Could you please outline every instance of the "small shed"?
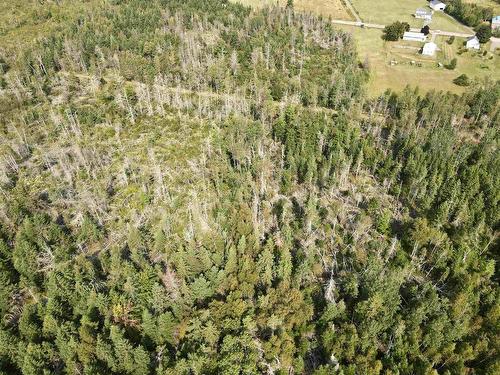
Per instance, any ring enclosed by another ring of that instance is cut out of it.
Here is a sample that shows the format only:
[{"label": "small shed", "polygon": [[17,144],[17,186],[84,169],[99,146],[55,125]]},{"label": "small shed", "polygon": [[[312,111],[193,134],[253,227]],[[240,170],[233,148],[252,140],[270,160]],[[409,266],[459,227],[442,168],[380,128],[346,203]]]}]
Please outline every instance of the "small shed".
[{"label": "small shed", "polygon": [[475,36],[468,38],[466,42],[466,48],[469,49],[474,49],[479,50],[480,48],[480,43],[478,38],[476,37],[478,36]]},{"label": "small shed", "polygon": [[425,43],[422,50],[422,55],[430,56],[434,56],[435,52],[436,52],[437,46],[434,42],[427,42],[429,43]]},{"label": "small shed", "polygon": [[423,42],[426,40],[426,36],[422,33],[416,32],[405,32],[403,35],[403,40],[410,41],[414,41]]},{"label": "small shed", "polygon": [[424,8],[418,8],[415,12],[415,18],[422,19],[430,21],[432,18],[432,11],[428,9]]},{"label": "small shed", "polygon": [[491,24],[492,30],[495,30],[500,29],[500,15],[492,18]]},{"label": "small shed", "polygon": [[429,7],[436,11],[444,11],[445,7],[446,9],[446,4],[438,0],[431,0],[429,3]]}]

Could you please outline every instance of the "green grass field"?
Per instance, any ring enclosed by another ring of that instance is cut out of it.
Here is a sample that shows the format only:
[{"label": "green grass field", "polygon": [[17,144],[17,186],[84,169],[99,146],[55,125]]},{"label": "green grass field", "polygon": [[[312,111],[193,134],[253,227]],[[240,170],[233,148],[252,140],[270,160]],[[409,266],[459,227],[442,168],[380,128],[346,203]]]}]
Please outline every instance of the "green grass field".
[{"label": "green grass field", "polygon": [[[413,86],[418,86],[422,92],[439,89],[456,93],[464,92],[464,88],[455,85],[452,81],[459,75],[464,73],[473,78],[483,78],[500,79],[500,61],[498,56],[494,57],[489,53],[484,57],[479,53],[467,51],[459,55],[459,50],[465,40],[457,37],[452,47],[445,42],[447,38],[436,37],[436,42],[441,50],[435,57],[425,57],[420,54],[419,50],[423,43],[405,42],[387,42],[381,39],[382,34],[381,30],[371,29],[364,29],[348,26],[341,27],[354,35],[357,44],[359,56],[361,61],[367,60],[370,67],[371,75],[369,86],[369,95],[374,96],[381,94],[388,88],[399,91],[408,85]],[[443,67],[438,67],[438,63],[447,64],[453,57],[457,58],[458,62],[456,70],[449,70]],[[397,65],[391,65],[390,61],[397,61]]]},{"label": "green grass field", "polygon": [[468,50],[464,49],[464,44],[465,40],[460,38],[456,38],[453,44],[449,45],[446,41],[449,38],[440,36],[436,38],[436,42],[442,51],[437,54],[437,60],[447,64],[452,58],[456,57],[458,62],[456,70],[460,74],[466,74],[471,77],[475,77],[480,78],[485,77],[498,80],[500,77],[500,59],[499,57],[500,51],[494,54],[484,51],[489,51],[489,43],[485,44],[480,51]]},{"label": "green grass field", "polygon": [[[403,1],[393,0],[378,1],[375,7],[372,0],[351,0],[363,21],[368,23],[389,24],[398,21],[408,22],[413,27],[423,27],[423,20],[414,18],[414,13],[416,9],[422,7],[427,8],[427,0],[407,0]],[[442,12],[435,12],[432,21],[430,25],[431,29],[439,30],[443,30],[455,32],[469,32],[468,28]]]},{"label": "green grass field", "polygon": [[[436,30],[448,31],[453,32],[459,32],[468,33],[473,31],[466,26],[457,21],[447,14],[442,12],[435,12],[433,15],[432,21],[429,25],[431,29]],[[421,19],[417,21],[422,21]]]},{"label": "green grass field", "polygon": [[[299,11],[307,12],[311,12],[315,14],[333,18],[349,20],[353,19],[342,3],[342,0],[294,0],[294,8]],[[234,2],[238,2],[244,5],[256,8],[278,4],[282,6],[286,6],[287,0],[231,0]]]},{"label": "green grass field", "polygon": [[38,38],[57,28],[62,19],[71,19],[76,18],[86,9],[100,2],[99,0],[92,0],[79,2],[62,0],[58,3],[54,2],[45,2],[37,0],[20,0],[16,1],[6,0],[0,0],[0,50],[3,49],[17,48],[25,44],[34,42]]}]

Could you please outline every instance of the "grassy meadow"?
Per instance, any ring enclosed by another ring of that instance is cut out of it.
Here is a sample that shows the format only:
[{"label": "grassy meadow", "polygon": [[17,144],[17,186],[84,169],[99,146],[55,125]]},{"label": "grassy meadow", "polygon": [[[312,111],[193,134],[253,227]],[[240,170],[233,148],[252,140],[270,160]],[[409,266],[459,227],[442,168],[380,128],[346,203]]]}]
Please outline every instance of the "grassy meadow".
[{"label": "grassy meadow", "polygon": [[[294,6],[296,10],[306,12],[311,12],[317,15],[320,15],[337,19],[342,19],[351,20],[353,18],[344,6],[341,0],[294,0]],[[256,8],[278,4],[282,6],[286,6],[287,0],[232,0],[232,1]]]},{"label": "grassy meadow", "polygon": [[[370,67],[371,75],[369,86],[370,95],[375,96],[382,93],[388,88],[398,91],[402,90],[406,85],[418,86],[423,92],[438,89],[459,93],[463,92],[464,88],[456,85],[451,81],[461,74],[466,74],[472,78],[489,78],[500,79],[500,62],[498,56],[494,57],[491,53],[482,56],[483,51],[477,52],[460,52],[464,39],[456,38],[452,46],[446,43],[447,38],[437,36],[436,41],[441,51],[438,51],[435,57],[424,57],[418,52],[424,43],[406,42],[402,41],[396,42],[387,42],[383,40],[381,30],[369,29],[364,29],[348,26],[342,27],[353,34],[357,43],[358,51],[361,61],[367,61]],[[443,67],[439,67],[437,63],[447,64],[453,57],[457,57],[457,66],[455,70],[449,70]],[[390,61],[397,61],[397,65],[391,65]],[[484,49],[489,49],[487,44]],[[412,60],[416,64],[411,64]]]},{"label": "grassy meadow", "polygon": [[67,20],[74,19],[86,9],[101,2],[98,0],[93,0],[77,2],[62,2],[58,4],[55,2],[44,2],[37,0],[22,0],[16,1],[4,0],[0,0],[0,50],[4,49],[17,48],[30,43],[37,39],[58,28],[62,20]]},{"label": "grassy meadow", "polygon": [[[423,20],[414,18],[414,13],[417,8],[425,7],[429,6],[426,0],[407,0],[403,1],[393,0],[386,0],[378,2],[376,7],[372,0],[352,0],[353,5],[363,20],[368,23],[389,24],[398,21],[407,22],[413,27],[421,27],[423,24]],[[431,29],[436,29],[457,32],[469,32],[469,29],[447,15],[440,12],[435,12],[432,21],[430,25]]]}]

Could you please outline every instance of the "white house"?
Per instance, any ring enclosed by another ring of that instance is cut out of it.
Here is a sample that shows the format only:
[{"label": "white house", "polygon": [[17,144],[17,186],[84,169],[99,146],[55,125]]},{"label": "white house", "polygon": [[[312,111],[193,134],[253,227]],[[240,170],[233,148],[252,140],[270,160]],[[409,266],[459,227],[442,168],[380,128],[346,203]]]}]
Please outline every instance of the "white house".
[{"label": "white house", "polygon": [[446,4],[438,0],[431,0],[429,3],[429,7],[436,11],[442,11],[446,8]]},{"label": "white house", "polygon": [[467,39],[466,46],[467,49],[474,49],[479,50],[480,48],[480,43],[478,38],[476,37],[478,36],[474,36]]},{"label": "white house", "polygon": [[500,16],[496,16],[492,18],[491,24],[492,30],[495,30],[500,29]]},{"label": "white house", "polygon": [[424,8],[418,8],[415,12],[415,18],[422,19],[429,21],[432,19],[432,11],[428,9]]},{"label": "white house", "polygon": [[405,32],[403,35],[403,40],[412,41],[424,42],[426,40],[426,36],[422,33],[416,32]]},{"label": "white house", "polygon": [[425,43],[422,50],[422,55],[433,56],[434,56],[437,46],[434,42],[427,42],[429,43]]}]

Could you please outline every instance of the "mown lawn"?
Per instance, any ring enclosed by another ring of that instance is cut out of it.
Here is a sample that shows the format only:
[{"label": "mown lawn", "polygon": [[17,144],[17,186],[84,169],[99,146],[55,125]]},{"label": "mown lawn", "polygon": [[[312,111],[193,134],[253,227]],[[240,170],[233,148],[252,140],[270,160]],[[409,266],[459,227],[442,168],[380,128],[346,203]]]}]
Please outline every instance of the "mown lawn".
[{"label": "mown lawn", "polygon": [[[311,12],[318,15],[340,19],[351,20],[353,18],[345,8],[341,0],[294,0],[294,8],[298,11]],[[286,6],[287,0],[230,0],[232,1],[241,3],[241,4],[257,8],[272,5],[278,3],[282,6]]]},{"label": "mown lawn", "polygon": [[[389,24],[398,21],[403,21],[408,23],[413,27],[423,27],[423,20],[414,18],[415,9],[422,7],[427,8],[429,3],[425,0],[386,0],[378,1],[375,6],[373,0],[351,0],[363,21],[368,23]],[[431,29],[436,29],[457,32],[469,32],[468,28],[452,18],[440,12],[434,12],[433,19],[430,25]]]},{"label": "mown lawn", "polygon": [[481,51],[469,50],[465,50],[464,45],[465,39],[459,38],[455,38],[454,43],[451,45],[445,42],[450,38],[441,36],[436,38],[436,42],[441,49],[441,52],[437,54],[437,59],[445,63],[449,62],[452,58],[457,58],[457,66],[456,71],[460,74],[466,74],[471,77],[487,77],[493,79],[500,79],[500,51],[497,50],[496,54],[489,53],[489,43],[482,46]]},{"label": "mown lawn", "polygon": [[442,12],[435,12],[433,15],[432,21],[429,25],[431,29],[436,30],[448,31],[453,32],[470,33],[474,33],[473,30],[462,24],[447,14]]},{"label": "mown lawn", "polygon": [[[371,29],[364,29],[348,26],[341,27],[353,34],[357,44],[360,61],[365,61],[369,64],[371,75],[368,89],[370,96],[377,96],[389,88],[398,92],[408,85],[413,86],[418,86],[422,92],[433,90],[443,90],[458,93],[464,92],[464,88],[456,85],[452,82],[454,78],[464,73],[473,78],[500,79],[500,61],[498,55],[490,59],[493,55],[489,53],[483,57],[482,53],[466,52],[459,54],[458,52],[465,39],[456,38],[452,46],[445,43],[447,38],[437,36],[436,41],[440,50],[435,57],[425,57],[420,54],[419,50],[423,43],[404,42],[387,42],[381,39],[382,34],[381,30]],[[455,56],[458,61],[456,70],[449,70],[443,67],[438,67],[438,63],[447,64]],[[391,65],[390,61],[397,61],[397,65]]]}]

